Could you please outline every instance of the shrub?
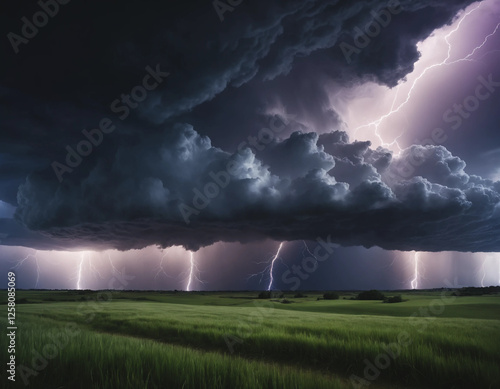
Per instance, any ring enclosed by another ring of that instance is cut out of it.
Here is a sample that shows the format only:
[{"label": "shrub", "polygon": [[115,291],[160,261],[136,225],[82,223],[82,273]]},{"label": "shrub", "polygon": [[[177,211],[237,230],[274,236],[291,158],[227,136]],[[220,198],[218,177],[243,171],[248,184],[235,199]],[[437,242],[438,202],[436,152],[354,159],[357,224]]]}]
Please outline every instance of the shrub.
[{"label": "shrub", "polygon": [[270,299],[271,297],[271,292],[269,291],[263,291],[259,293],[258,298],[261,299]]},{"label": "shrub", "polygon": [[384,303],[398,303],[403,302],[401,295],[396,295],[398,296],[387,297],[385,298]]},{"label": "shrub", "polygon": [[326,300],[336,300],[340,298],[340,296],[336,293],[332,292],[328,292],[324,294],[323,297]]},{"label": "shrub", "polygon": [[294,298],[304,298],[308,296],[301,294],[303,293],[298,292],[300,293],[296,293],[294,296]]},{"label": "shrub", "polygon": [[357,297],[357,300],[383,300],[385,299],[385,295],[379,291],[377,290],[372,290],[368,291],[364,291],[359,293]]}]

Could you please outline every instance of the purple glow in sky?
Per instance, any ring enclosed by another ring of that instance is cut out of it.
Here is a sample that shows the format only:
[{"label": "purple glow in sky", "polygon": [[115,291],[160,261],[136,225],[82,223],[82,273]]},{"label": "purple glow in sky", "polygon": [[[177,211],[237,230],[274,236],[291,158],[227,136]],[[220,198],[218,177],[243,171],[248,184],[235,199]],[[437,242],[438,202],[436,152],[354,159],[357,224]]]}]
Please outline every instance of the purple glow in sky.
[{"label": "purple glow in sky", "polygon": [[457,96],[468,96],[477,77],[491,73],[498,62],[500,55],[498,48],[498,30],[500,23],[500,2],[493,0],[473,4],[459,14],[453,24],[436,30],[429,38],[417,44],[422,57],[415,63],[414,71],[393,89],[373,83],[366,83],[331,95],[332,107],[339,112],[347,126],[347,130],[351,137],[361,140],[369,140],[376,146],[383,146],[397,153],[404,148],[430,137],[432,129],[443,126],[443,114],[457,102]]}]

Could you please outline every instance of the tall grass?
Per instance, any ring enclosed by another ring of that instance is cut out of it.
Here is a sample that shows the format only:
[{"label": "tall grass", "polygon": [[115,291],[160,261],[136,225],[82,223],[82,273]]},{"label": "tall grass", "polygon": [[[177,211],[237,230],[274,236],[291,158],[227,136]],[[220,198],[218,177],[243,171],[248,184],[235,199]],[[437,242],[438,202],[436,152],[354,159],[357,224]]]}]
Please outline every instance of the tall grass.
[{"label": "tall grass", "polygon": [[[219,353],[197,351],[189,348],[164,344],[145,339],[141,339],[111,334],[96,333],[88,329],[81,328],[68,344],[61,348],[53,360],[48,360],[48,365],[36,375],[27,378],[28,387],[39,388],[68,388],[101,389],[131,388],[135,389],[150,388],[250,389],[259,388],[265,389],[298,388],[347,388],[345,381],[282,365],[265,363],[226,356]],[[37,352],[42,353],[45,346],[53,343],[53,337],[57,337],[64,329],[62,322],[46,319],[23,320],[16,350],[18,367],[16,384],[8,387],[26,387],[21,375],[19,365],[24,364],[27,368],[32,368],[32,360]]]},{"label": "tall grass", "polygon": [[[79,312],[77,303],[60,303],[19,305],[21,346],[29,348],[43,343],[47,325],[40,331],[32,324],[74,322],[86,329],[79,338],[61,352],[59,363],[50,364],[58,369],[74,368],[83,357],[85,368],[78,371],[78,376],[85,375],[85,369],[89,371],[95,387],[113,387],[111,383],[148,382],[147,387],[157,387],[160,378],[174,380],[171,387],[199,388],[210,387],[274,388],[342,387],[351,373],[362,377],[366,359],[373,362],[389,343],[397,342],[398,335],[404,331],[408,333],[411,344],[402,348],[399,356],[391,361],[390,366],[382,370],[380,377],[371,387],[386,387],[390,384],[431,388],[487,388],[500,387],[500,321],[494,320],[435,317],[421,333],[404,317],[336,314],[274,309],[258,311],[255,307],[188,305],[152,302],[119,300],[103,304],[87,323]],[[167,369],[156,358],[168,360],[167,354],[183,361],[180,365],[168,365],[175,378],[166,378],[157,372]],[[235,353],[231,355],[224,339],[228,335],[240,337],[243,343],[235,345]],[[198,379],[186,378],[191,373],[211,384],[205,387]],[[127,367],[127,375],[118,375],[119,365]],[[139,363],[134,350],[152,369]],[[27,338],[27,328],[32,328],[34,338]],[[198,295],[195,301],[205,303],[213,298],[203,301]],[[255,316],[256,312],[263,312],[263,317]],[[490,317],[487,307],[484,317]],[[250,386],[241,382],[256,382]],[[358,304],[346,301],[339,304]],[[490,306],[493,300],[487,297]]]}]

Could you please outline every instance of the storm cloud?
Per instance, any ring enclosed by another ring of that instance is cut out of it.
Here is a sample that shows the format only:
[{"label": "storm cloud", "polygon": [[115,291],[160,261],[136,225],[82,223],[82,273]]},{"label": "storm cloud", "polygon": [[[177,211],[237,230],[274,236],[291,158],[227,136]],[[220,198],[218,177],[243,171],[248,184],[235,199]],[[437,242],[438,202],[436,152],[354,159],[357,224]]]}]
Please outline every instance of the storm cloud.
[{"label": "storm cloud", "polygon": [[[323,238],[347,246],[378,246],[386,249],[440,251],[498,251],[500,183],[466,173],[466,163],[442,146],[412,146],[395,155],[385,148],[373,148],[369,141],[350,140],[337,113],[328,104],[322,85],[326,79],[345,86],[371,81],[392,87],[411,72],[420,55],[416,45],[439,27],[450,23],[458,12],[473,1],[443,1],[357,2],[308,0],[242,3],[221,22],[209,1],[173,5],[121,7],[69,4],[53,22],[16,56],[6,56],[0,84],[2,108],[0,143],[1,178],[0,199],[17,206],[16,219],[31,231],[23,231],[4,220],[2,229],[11,234],[2,243],[39,247],[49,247],[119,249],[181,245],[193,250],[219,241],[246,242],[263,239],[290,240]],[[164,84],[152,92],[80,167],[59,183],[49,165],[65,158],[65,145],[75,145],[81,138],[81,129],[90,129],[110,114],[109,103],[141,81],[145,67],[158,64],[171,74]],[[268,141],[262,150],[233,147],[269,120],[267,107],[285,105],[290,112],[308,117],[307,123],[293,120],[287,132]],[[390,6],[398,9],[375,39],[346,59],[340,44],[354,45],[357,34]],[[73,40],[90,19],[94,28],[86,29],[79,46]],[[6,26],[11,30],[19,29],[19,19],[13,18]],[[60,52],[57,66],[47,53],[56,51]],[[276,102],[272,93],[276,89],[285,90]],[[137,33],[129,33],[132,14]],[[236,103],[233,97],[244,89],[244,95]],[[294,73],[302,69],[308,80]],[[86,71],[77,71],[85,59]]]},{"label": "storm cloud", "polygon": [[499,249],[500,207],[499,183],[465,173],[465,163],[441,146],[412,146],[396,157],[384,149],[371,150],[369,142],[350,142],[346,134],[338,131],[320,137],[315,133],[293,133],[290,138],[270,143],[263,152],[262,160],[248,147],[232,154],[212,146],[209,138],[200,135],[188,124],[179,124],[162,134],[146,138],[139,144],[118,149],[111,163],[98,163],[83,180],[67,180],[60,184],[41,175],[31,175],[19,190],[16,217],[28,227],[69,245],[124,249],[139,248],[154,244],[162,246],[182,245],[194,250],[218,241],[245,242],[267,238],[282,240],[314,239],[330,236],[331,241],[340,244],[401,250],[440,251],[452,249],[459,251],[491,251]]}]

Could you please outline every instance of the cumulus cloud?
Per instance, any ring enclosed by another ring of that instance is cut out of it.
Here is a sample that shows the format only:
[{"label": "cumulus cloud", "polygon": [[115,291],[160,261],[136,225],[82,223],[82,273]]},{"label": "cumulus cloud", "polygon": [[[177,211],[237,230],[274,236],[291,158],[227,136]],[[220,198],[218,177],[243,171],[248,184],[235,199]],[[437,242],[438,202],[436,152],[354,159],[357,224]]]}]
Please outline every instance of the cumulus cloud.
[{"label": "cumulus cloud", "polygon": [[210,139],[200,135],[188,124],[178,124],[155,137],[146,137],[137,145],[120,147],[111,159],[101,160],[84,179],[65,180],[62,185],[39,174],[32,174],[19,189],[16,217],[31,229],[42,232],[61,244],[70,246],[113,247],[121,249],[139,248],[154,244],[163,246],[182,245],[193,250],[220,240],[246,242],[259,239],[292,240],[331,236],[332,242],[348,245],[379,246],[386,249],[439,251],[443,250],[474,251],[491,251],[500,249],[497,236],[500,231],[500,196],[497,183],[466,174],[464,162],[441,146],[413,146],[395,157],[383,149],[372,150],[369,142],[350,142],[347,134],[338,131],[320,136],[314,133],[295,133],[286,139],[268,144],[261,157],[247,148],[235,153],[229,153],[211,145]]}]

